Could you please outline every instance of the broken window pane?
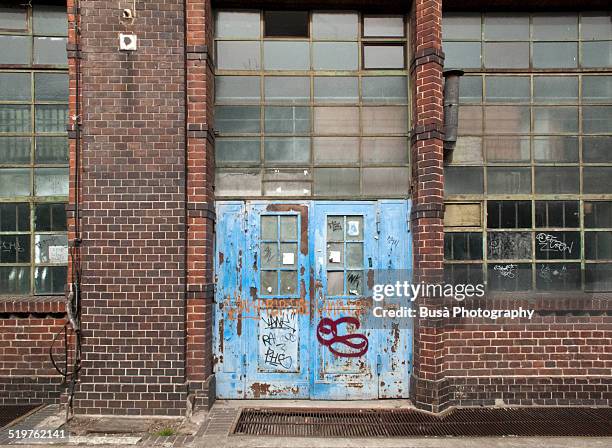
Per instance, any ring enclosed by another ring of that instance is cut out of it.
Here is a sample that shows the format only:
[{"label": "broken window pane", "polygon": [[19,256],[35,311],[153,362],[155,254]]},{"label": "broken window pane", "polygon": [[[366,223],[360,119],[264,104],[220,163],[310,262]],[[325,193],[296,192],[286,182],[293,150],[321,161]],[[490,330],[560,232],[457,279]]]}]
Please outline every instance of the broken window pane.
[{"label": "broken window pane", "polygon": [[264,69],[269,70],[308,70],[310,67],[310,46],[308,41],[264,41]]},{"label": "broken window pane", "polygon": [[357,103],[359,99],[358,84],[358,78],[354,77],[314,77],[314,92],[315,102],[322,103]]},{"label": "broken window pane", "polygon": [[59,65],[66,66],[68,63],[66,46],[67,44],[67,39],[59,37],[34,37],[34,54],[33,63],[43,65]]},{"label": "broken window pane", "polygon": [[260,70],[260,42],[238,41],[218,41],[216,56],[218,69],[225,70]]},{"label": "broken window pane", "polygon": [[31,101],[31,77],[30,73],[0,73],[0,101]]},{"label": "broken window pane", "polygon": [[15,164],[29,164],[31,157],[31,139],[26,137],[0,137],[0,158],[4,163]]},{"label": "broken window pane", "polygon": [[363,21],[364,30],[363,33],[364,37],[404,37],[404,20],[402,16],[364,16]]},{"label": "broken window pane", "polygon": [[256,76],[217,76],[215,80],[215,99],[218,103],[237,104],[246,104],[259,103],[260,99],[260,77]]},{"label": "broken window pane", "polygon": [[312,44],[313,58],[313,68],[316,70],[357,70],[358,66],[358,47],[357,43],[347,42],[315,42]]},{"label": "broken window pane", "polygon": [[535,201],[536,219],[536,227],[579,227],[579,205],[578,201]]},{"label": "broken window pane", "polygon": [[365,69],[403,69],[405,66],[405,50],[404,45],[385,45],[363,44],[363,56],[364,60],[363,64]]},{"label": "broken window pane", "polygon": [[308,37],[309,33],[309,13],[306,11],[264,11],[264,17],[265,37]]},{"label": "broken window pane", "polygon": [[306,103],[310,101],[310,79],[306,77],[288,77],[273,76],[265,78],[265,98],[266,102]]},{"label": "broken window pane", "polygon": [[535,167],[535,192],[538,194],[560,194],[579,193],[580,182],[579,181],[579,167]]},{"label": "broken window pane", "polygon": [[354,13],[312,13],[312,19],[313,39],[320,39],[357,40],[358,26],[358,14]]},{"label": "broken window pane", "polygon": [[603,201],[584,202],[584,212],[585,228],[608,228],[612,227],[612,202]]},{"label": "broken window pane", "polygon": [[260,38],[260,16],[259,12],[222,11],[221,11],[216,13],[215,33],[217,38]]},{"label": "broken window pane", "polygon": [[487,170],[487,176],[488,192],[492,194],[527,194],[531,193],[531,168],[497,167],[489,167]]},{"label": "broken window pane", "polygon": [[34,170],[35,172],[35,196],[68,196],[68,168],[39,168]]}]

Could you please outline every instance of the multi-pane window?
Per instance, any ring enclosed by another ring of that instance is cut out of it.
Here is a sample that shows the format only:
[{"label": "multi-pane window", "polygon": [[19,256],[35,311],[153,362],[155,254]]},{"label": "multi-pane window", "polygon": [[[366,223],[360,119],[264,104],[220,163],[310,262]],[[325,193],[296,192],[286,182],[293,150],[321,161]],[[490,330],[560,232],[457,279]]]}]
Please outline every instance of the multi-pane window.
[{"label": "multi-pane window", "polygon": [[67,21],[65,6],[39,5],[35,3],[32,8],[21,5],[0,8],[0,135],[0,294],[50,294],[63,293],[66,276],[68,252],[65,205],[68,193],[68,143],[66,132],[68,113],[68,83],[66,47]]},{"label": "multi-pane window", "polygon": [[[461,79],[458,140],[445,168],[447,206],[445,255],[449,279],[457,281],[466,271],[479,272],[492,290],[576,290],[597,291],[612,290],[611,217],[609,211],[612,195],[612,70],[609,58],[594,59],[591,43],[609,48],[612,27],[609,14],[517,14],[454,15],[445,17],[445,47],[449,65],[466,69],[466,75]],[[466,240],[464,235],[481,235],[482,250],[479,257],[458,257],[452,247],[455,239]],[[486,62],[490,44],[509,45],[500,49],[500,64]],[[465,44],[476,45],[477,57],[468,57],[451,44]],[[523,60],[518,49],[524,43],[527,60]],[[581,63],[569,63],[568,54]],[[465,218],[477,212],[479,220]],[[459,64],[474,59],[481,62]],[[523,62],[512,65],[515,58]]]},{"label": "multi-pane window", "polygon": [[409,127],[408,80],[406,68],[406,22],[403,16],[362,15],[355,12],[245,11],[217,11],[216,18],[216,109],[215,115],[216,145],[216,197],[356,197],[406,197],[409,186]]}]

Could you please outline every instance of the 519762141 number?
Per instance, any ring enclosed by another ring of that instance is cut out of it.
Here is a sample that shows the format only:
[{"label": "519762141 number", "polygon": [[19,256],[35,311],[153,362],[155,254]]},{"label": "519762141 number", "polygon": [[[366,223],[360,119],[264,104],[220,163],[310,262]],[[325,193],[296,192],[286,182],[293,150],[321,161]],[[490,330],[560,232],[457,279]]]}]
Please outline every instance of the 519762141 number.
[{"label": "519762141 number", "polygon": [[8,429],[8,438],[11,439],[65,439],[67,434],[65,430],[53,430],[31,429]]}]

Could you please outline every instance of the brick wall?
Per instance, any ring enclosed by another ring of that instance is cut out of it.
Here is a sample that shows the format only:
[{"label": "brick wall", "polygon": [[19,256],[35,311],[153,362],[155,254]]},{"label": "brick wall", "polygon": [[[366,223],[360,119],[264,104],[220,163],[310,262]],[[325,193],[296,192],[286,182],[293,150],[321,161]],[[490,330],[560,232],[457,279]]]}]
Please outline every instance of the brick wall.
[{"label": "brick wall", "polygon": [[[53,338],[63,329],[65,318],[63,303],[56,301],[39,300],[35,301],[16,299],[1,299],[0,304],[0,404],[49,403],[58,402],[63,389],[63,377],[53,368],[49,355]],[[64,339],[62,334],[54,346],[53,355],[60,369],[65,369]]]}]

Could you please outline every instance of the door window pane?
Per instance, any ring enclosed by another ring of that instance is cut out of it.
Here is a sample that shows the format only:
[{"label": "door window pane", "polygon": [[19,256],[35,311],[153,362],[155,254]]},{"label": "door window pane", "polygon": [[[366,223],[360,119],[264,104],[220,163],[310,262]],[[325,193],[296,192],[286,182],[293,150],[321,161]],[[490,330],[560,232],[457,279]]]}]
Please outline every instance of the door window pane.
[{"label": "door window pane", "polygon": [[408,132],[408,123],[407,108],[400,106],[385,106],[381,107],[362,107],[362,126],[364,134],[399,134]]},{"label": "door window pane", "polygon": [[260,42],[236,41],[217,41],[217,68],[223,70],[259,70],[260,66]]},{"label": "door window pane", "polygon": [[364,16],[363,20],[364,32],[363,31],[364,37],[404,37],[404,20],[402,16]]},{"label": "door window pane", "polygon": [[265,139],[264,145],[265,157],[266,163],[286,163],[290,164],[303,163],[310,163],[310,138],[274,138],[270,137]]},{"label": "door window pane", "polygon": [[532,36],[534,40],[576,40],[578,37],[578,18],[576,14],[568,14],[564,13],[558,14],[549,14],[534,14],[532,18]]},{"label": "door window pane", "polygon": [[31,169],[8,169],[0,169],[0,196],[3,197],[26,196],[30,196],[30,183]]},{"label": "door window pane", "polygon": [[0,137],[0,159],[3,163],[14,164],[29,164],[31,158],[30,154],[31,150],[31,139],[24,137]]},{"label": "door window pane", "polygon": [[265,98],[266,102],[306,103],[310,101],[310,79],[306,77],[286,77],[273,76],[265,78]]},{"label": "door window pane", "polygon": [[447,13],[449,14],[444,14],[442,27],[443,37],[444,40],[451,39],[473,39],[480,40],[481,36],[481,15],[478,13]]},{"label": "door window pane", "polygon": [[559,136],[543,137],[537,137],[533,138],[534,148],[534,159],[539,162],[578,162],[579,158],[578,153],[579,152],[578,137],[563,137]]},{"label": "door window pane", "polygon": [[357,103],[359,98],[358,85],[358,78],[352,77],[332,77],[314,77],[314,84],[315,102],[322,103]]},{"label": "door window pane", "polygon": [[486,13],[484,19],[484,36],[485,40],[500,40],[504,41],[511,40],[529,40],[529,16],[525,14],[512,14]]},{"label": "door window pane", "polygon": [[66,5],[33,5],[33,33],[39,35],[59,35],[66,36],[68,33],[68,23],[66,9]]},{"label": "door window pane", "polygon": [[69,159],[68,152],[68,138],[64,136],[62,137],[36,137],[35,163],[40,164],[68,164]]},{"label": "door window pane", "polygon": [[407,81],[405,77],[366,77],[362,78],[363,102],[382,103],[407,103],[408,99],[407,86]]},{"label": "door window pane", "polygon": [[569,102],[573,103],[577,102],[578,94],[578,78],[573,76],[538,76],[534,78],[534,102],[545,103]]},{"label": "door window pane", "polygon": [[525,68],[529,67],[529,42],[484,42],[484,66],[488,68]]},{"label": "door window pane", "polygon": [[559,106],[551,107],[541,107],[533,107],[534,119],[534,132],[544,134],[567,133],[578,133],[578,107],[572,107]]},{"label": "door window pane", "polygon": [[224,164],[231,163],[258,163],[260,160],[260,142],[259,138],[255,139],[240,139],[218,138],[215,145],[216,163]]},{"label": "door window pane", "polygon": [[32,38],[25,36],[13,36],[5,35],[0,37],[0,48],[2,48],[2,64],[21,64],[23,65],[31,63],[32,43]]},{"label": "door window pane", "polygon": [[582,67],[612,67],[612,41],[601,41],[599,42],[583,42],[581,55],[582,59]]},{"label": "door window pane", "polygon": [[313,39],[320,39],[357,40],[358,26],[358,14],[354,13],[312,13]]},{"label": "door window pane", "polygon": [[486,100],[489,102],[529,102],[531,94],[530,91],[530,78],[526,77],[522,77],[490,76],[486,76]]},{"label": "door window pane", "polygon": [[31,101],[31,77],[30,73],[0,73],[0,101]]},{"label": "door window pane", "polygon": [[35,107],[36,115],[36,132],[40,132],[44,133],[48,132],[53,133],[65,133],[68,125],[68,105],[39,105]]},{"label": "door window pane", "polygon": [[483,171],[482,167],[451,167],[447,166],[444,170],[445,182],[445,193],[449,195],[456,194],[483,194]]},{"label": "door window pane", "polygon": [[264,19],[265,37],[308,37],[309,21],[309,13],[306,11],[264,11]]},{"label": "door window pane", "polygon": [[577,43],[573,42],[535,42],[533,45],[533,68],[573,68],[577,67]]},{"label": "door window pane", "polygon": [[255,76],[217,76],[215,82],[215,98],[218,103],[225,103],[244,104],[259,103],[260,99],[260,78]]},{"label": "door window pane", "polygon": [[380,45],[364,44],[363,48],[364,66],[365,69],[403,69],[405,66],[404,45]]},{"label": "door window pane", "polygon": [[259,12],[247,12],[225,11],[219,11],[216,15],[216,24],[215,29],[216,37],[223,38],[260,38],[260,16]]},{"label": "door window pane", "polygon": [[612,106],[586,106],[582,108],[583,118],[583,132],[588,133],[612,133]]},{"label": "door window pane", "polygon": [[67,43],[67,38],[51,37],[34,37],[34,54],[33,63],[43,65],[60,65],[64,66],[68,64],[66,47]]},{"label": "door window pane", "polygon": [[315,195],[352,195],[360,193],[359,168],[317,168],[315,171]]},{"label": "door window pane", "polygon": [[357,43],[345,42],[313,42],[313,68],[316,70],[356,70],[358,66],[358,48]]},{"label": "door window pane", "polygon": [[579,167],[535,167],[535,192],[538,194],[562,194],[579,193],[580,182],[579,181]]},{"label": "door window pane", "polygon": [[259,106],[217,106],[215,120],[217,130],[222,134],[237,133],[260,133],[260,110]]},{"label": "door window pane", "polygon": [[313,139],[314,153],[314,159],[316,164],[355,164],[359,163],[359,138],[355,137],[317,137]]},{"label": "door window pane", "polygon": [[584,167],[583,170],[584,194],[608,194],[612,193],[612,167]]},{"label": "door window pane", "polygon": [[295,41],[291,42],[285,41],[264,41],[264,69],[269,70],[308,70],[310,67],[310,47],[309,42],[301,41]]},{"label": "door window pane", "polygon": [[443,50],[445,54],[445,67],[452,68],[468,69],[469,68],[481,68],[481,42],[443,42]]},{"label": "door window pane", "polygon": [[527,194],[531,193],[531,168],[492,167],[487,168],[487,178],[488,192],[492,194]]},{"label": "door window pane", "polygon": [[315,134],[330,135],[355,134],[359,134],[359,109],[356,107],[314,107],[314,130]]},{"label": "door window pane", "polygon": [[39,169],[35,169],[35,196],[68,196],[68,168],[41,168]]}]

